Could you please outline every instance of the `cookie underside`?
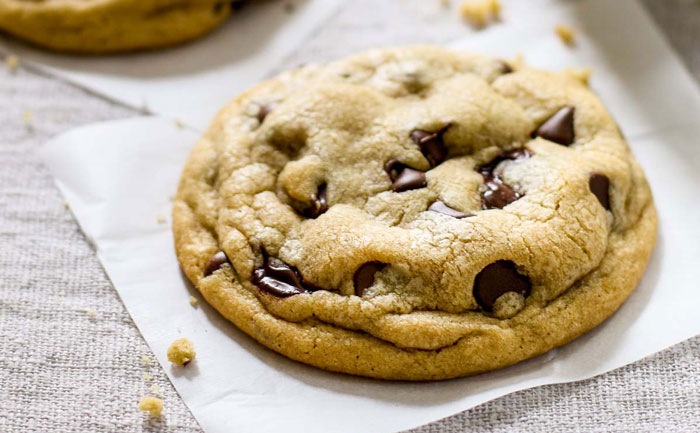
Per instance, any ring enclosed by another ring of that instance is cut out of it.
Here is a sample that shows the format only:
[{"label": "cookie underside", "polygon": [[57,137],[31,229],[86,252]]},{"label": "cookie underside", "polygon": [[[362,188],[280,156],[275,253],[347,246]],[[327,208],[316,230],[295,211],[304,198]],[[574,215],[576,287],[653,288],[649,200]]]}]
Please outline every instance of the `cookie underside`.
[{"label": "cookie underside", "polygon": [[[565,244],[544,245],[541,250],[530,241],[524,251],[501,257],[505,248],[473,260],[475,269],[457,269],[457,276],[464,272],[464,294],[458,290],[454,304],[435,304],[439,308],[392,306],[383,311],[382,298],[373,291],[348,293],[355,267],[339,265],[334,279],[321,269],[333,267],[333,262],[347,259],[336,247],[336,256],[319,265],[309,253],[296,257],[286,245],[291,241],[262,229],[227,228],[237,216],[220,203],[242,201],[262,213],[260,199],[274,200],[260,191],[242,193],[239,198],[226,189],[221,167],[211,168],[210,163],[224,153],[236,153],[227,149],[227,134],[236,127],[255,137],[264,122],[250,111],[250,103],[264,103],[299,76],[303,84],[325,74],[329,70],[345,79],[344,66],[352,70],[359,64],[426,60],[429,69],[444,58],[450,64],[461,56],[429,46],[368,52],[329,67],[288,75],[258,85],[237,98],[221,112],[188,161],[173,209],[173,226],[177,256],[186,275],[221,314],[258,342],[292,359],[333,371],[384,379],[409,380],[437,380],[469,375],[501,368],[532,357],[569,342],[604,321],[627,299],[643,275],[656,239],[657,216],[646,181],[611,120],[593,98],[581,104],[584,117],[578,129],[584,141],[572,144],[573,151],[598,152],[601,136],[609,133],[611,146],[617,146],[607,168],[612,196],[602,198],[592,183],[601,176],[592,174],[585,205],[572,204],[579,213],[555,229],[567,230],[578,222],[591,233],[579,239],[567,233],[563,238],[581,249],[579,257]],[[424,210],[387,224],[387,230],[448,226],[456,233],[467,233],[494,218],[500,224],[510,223],[502,215],[520,215],[530,206],[548,203],[526,179],[517,197],[499,205],[503,209],[489,207],[482,193],[482,209],[448,209],[446,216]],[[513,260],[532,281],[532,291],[522,309],[508,318],[499,318],[472,297],[473,278],[485,264],[500,259]],[[282,167],[304,154],[294,154],[275,167],[275,186],[271,187],[290,215],[299,213],[298,221],[283,211],[279,219],[292,218],[286,235],[303,245],[314,228],[344,212],[356,218],[365,217],[338,200],[337,188],[328,174],[328,206],[310,216],[294,208],[294,201],[285,197],[284,182],[277,178]],[[273,296],[254,285],[253,269],[261,269],[261,247],[293,263],[304,279],[326,288],[283,297]],[[562,215],[570,194],[580,193],[572,180],[564,179],[562,197],[553,210],[534,225],[541,239],[557,238],[546,225]],[[527,136],[514,143],[534,151],[528,165],[556,157],[560,145]],[[417,196],[442,181],[431,173],[440,167],[426,162],[427,182],[411,186],[413,190],[393,192],[388,178],[382,197]],[[485,64],[491,60],[469,58],[465,62],[501,93],[508,93],[508,87]],[[563,268],[574,266],[565,283],[537,276],[539,267],[543,275],[554,273],[559,257]],[[488,183],[490,173],[503,171],[506,181],[516,163],[507,161],[505,170],[490,168],[476,184]],[[483,166],[494,158],[488,141],[481,150],[473,152]],[[222,249],[232,262],[219,261],[213,269],[206,269],[211,256]],[[523,128],[536,128],[549,114],[533,115],[532,124],[523,123]],[[426,192],[432,201],[449,196],[450,189]],[[589,117],[602,126],[586,138]],[[413,89],[392,98],[412,98],[411,92],[421,93],[421,88],[407,85]],[[536,256],[551,251],[554,267]],[[525,67],[517,68],[513,74],[538,74]],[[443,117],[437,120],[452,126],[460,119]],[[392,272],[391,263],[376,268],[373,272]],[[412,142],[408,135],[397,138],[403,147]],[[245,237],[244,230],[262,230],[258,236]],[[436,288],[452,294],[448,274],[445,286]],[[463,157],[451,153],[444,163]],[[589,102],[596,110],[584,112]],[[391,262],[384,255],[377,263]],[[588,263],[583,267],[576,264],[579,259]],[[258,213],[255,221],[267,221]],[[457,253],[447,263],[460,259]],[[378,216],[366,217],[374,223]],[[330,281],[341,281],[332,288]],[[586,163],[578,160],[572,167]],[[366,321],[360,312],[367,311]]]}]

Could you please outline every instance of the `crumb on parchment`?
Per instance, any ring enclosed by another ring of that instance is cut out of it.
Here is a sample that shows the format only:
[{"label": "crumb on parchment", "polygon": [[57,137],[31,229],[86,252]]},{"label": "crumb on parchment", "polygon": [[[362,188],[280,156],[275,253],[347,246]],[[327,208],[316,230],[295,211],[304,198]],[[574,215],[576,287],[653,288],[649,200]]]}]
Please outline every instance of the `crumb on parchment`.
[{"label": "crumb on parchment", "polygon": [[193,296],[190,296],[189,301],[189,302],[191,306],[196,308],[197,307],[199,303],[198,299]]},{"label": "crumb on parchment", "polygon": [[459,7],[459,12],[462,18],[470,23],[475,28],[483,28],[489,23],[499,18],[501,9],[501,5],[499,0],[464,0]]},{"label": "crumb on parchment", "polygon": [[162,215],[157,215],[157,217],[156,219],[158,224],[163,224],[167,222],[167,218],[164,215],[160,214]]},{"label": "crumb on parchment", "polygon": [[22,116],[26,126],[31,128],[32,126],[33,117],[33,113],[29,110],[25,110],[22,114]]},{"label": "crumb on parchment", "polygon": [[16,55],[12,54],[10,54],[5,57],[5,63],[11,73],[15,73],[19,65],[19,59]]},{"label": "crumb on parchment", "polygon": [[167,352],[168,360],[176,365],[185,366],[195,359],[196,354],[192,343],[187,338],[182,338],[177,340],[176,340],[168,347]]},{"label": "crumb on parchment", "polygon": [[562,42],[567,45],[570,46],[574,45],[576,39],[576,35],[575,30],[571,27],[567,25],[562,24],[558,24],[555,28],[555,32]]},{"label": "crumb on parchment", "polygon": [[151,416],[155,417],[159,417],[161,415],[163,408],[163,401],[158,398],[149,396],[145,396],[140,399],[138,404],[138,408],[140,411],[149,412]]}]

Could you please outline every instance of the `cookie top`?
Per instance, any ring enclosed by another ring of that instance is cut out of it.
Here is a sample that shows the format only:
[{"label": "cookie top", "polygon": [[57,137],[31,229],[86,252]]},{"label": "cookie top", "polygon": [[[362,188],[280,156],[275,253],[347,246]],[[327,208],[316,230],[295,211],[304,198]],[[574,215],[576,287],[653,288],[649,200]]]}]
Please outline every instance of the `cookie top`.
[{"label": "cookie top", "polygon": [[0,30],[46,48],[76,53],[98,54],[156,48],[179,43],[199,37],[219,25],[230,14],[231,2],[214,0],[5,0],[0,0]]},{"label": "cookie top", "polygon": [[645,267],[656,237],[656,215],[646,179],[611,117],[596,96],[573,75],[543,71],[483,56],[421,46],[370,51],[324,66],[308,66],[257,85],[223,109],[193,151],[184,168],[174,206],[174,230],[177,255],[187,276],[221,313],[258,341],[292,358],[331,370],[390,379],[440,379],[490,370],[525,359],[569,341],[607,318],[633,290]]}]

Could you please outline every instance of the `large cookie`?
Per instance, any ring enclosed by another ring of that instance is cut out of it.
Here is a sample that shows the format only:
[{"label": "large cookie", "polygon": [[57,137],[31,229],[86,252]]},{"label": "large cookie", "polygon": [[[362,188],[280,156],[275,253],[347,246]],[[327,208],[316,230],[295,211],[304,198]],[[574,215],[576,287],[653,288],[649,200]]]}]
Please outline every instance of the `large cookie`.
[{"label": "large cookie", "polygon": [[452,52],[436,47],[407,47],[366,52],[325,66],[308,66],[257,85],[224,108],[192,152],[183,171],[173,213],[176,251],[183,270],[212,306],[257,341],[293,359],[330,370],[380,378],[416,380],[443,379],[496,369],[534,356],[568,342],[602,322],[624,302],[642,276],[655,241],[657,218],[647,181],[611,117],[596,96],[574,76],[512,65],[484,56]]},{"label": "large cookie", "polygon": [[155,48],[179,43],[199,37],[219,25],[230,13],[230,2],[217,0],[0,0],[0,30],[44,47],[60,51],[97,54]]}]

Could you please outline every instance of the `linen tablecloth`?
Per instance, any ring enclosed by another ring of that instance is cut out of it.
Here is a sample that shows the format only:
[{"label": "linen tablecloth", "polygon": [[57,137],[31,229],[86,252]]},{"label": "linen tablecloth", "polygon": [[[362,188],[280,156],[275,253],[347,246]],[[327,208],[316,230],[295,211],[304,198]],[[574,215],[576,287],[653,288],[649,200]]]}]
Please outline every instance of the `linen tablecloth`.
[{"label": "linen tablecloth", "polygon": [[[136,116],[138,112],[22,65],[14,71],[0,65],[0,432],[202,432],[168,381],[154,359],[100,265],[89,242],[81,232],[48,173],[34,153],[37,146],[54,135],[86,123]],[[563,431],[579,432],[700,431],[700,337],[694,338],[639,362],[592,379],[576,383],[545,386],[512,394],[412,431],[417,432],[540,432]],[[324,61],[376,46],[413,43],[446,43],[469,32],[454,14],[439,6],[438,0],[352,0],[280,65],[282,70],[302,63]],[[642,1],[697,79],[700,80],[700,0],[646,0]],[[139,397],[150,392],[153,384],[161,389],[165,405],[164,416],[155,422],[135,409]]]}]

